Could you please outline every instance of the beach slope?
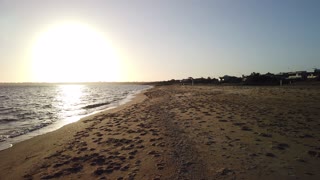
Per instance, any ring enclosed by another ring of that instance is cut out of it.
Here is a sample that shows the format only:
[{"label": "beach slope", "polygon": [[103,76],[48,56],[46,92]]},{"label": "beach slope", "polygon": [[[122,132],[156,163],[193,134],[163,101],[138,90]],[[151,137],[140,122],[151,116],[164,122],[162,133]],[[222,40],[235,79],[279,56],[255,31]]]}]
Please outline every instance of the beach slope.
[{"label": "beach slope", "polygon": [[261,87],[185,86],[163,86],[150,89],[137,96],[132,102],[113,110],[99,113],[50,133],[36,137],[15,145],[11,148],[0,152],[0,179],[174,179],[297,179],[320,179],[320,90],[319,86],[301,87]]}]

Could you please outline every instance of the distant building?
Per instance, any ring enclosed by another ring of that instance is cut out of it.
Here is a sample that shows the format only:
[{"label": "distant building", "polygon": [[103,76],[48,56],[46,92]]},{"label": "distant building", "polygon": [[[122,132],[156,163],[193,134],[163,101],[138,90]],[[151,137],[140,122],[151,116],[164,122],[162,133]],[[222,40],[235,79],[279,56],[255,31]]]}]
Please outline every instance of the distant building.
[{"label": "distant building", "polygon": [[308,80],[317,79],[319,77],[317,76],[312,73],[308,75],[307,78]]},{"label": "distant building", "polygon": [[315,69],[314,72],[308,72],[307,75],[307,79],[310,80],[315,80],[320,79],[320,69]]},{"label": "distant building", "polygon": [[242,81],[242,78],[237,77],[233,76],[226,75],[222,77],[219,77],[221,83],[238,83]]},{"label": "distant building", "polygon": [[294,72],[289,72],[288,75],[287,79],[290,80],[303,80],[307,79],[307,74],[309,74],[305,71],[298,71]]}]

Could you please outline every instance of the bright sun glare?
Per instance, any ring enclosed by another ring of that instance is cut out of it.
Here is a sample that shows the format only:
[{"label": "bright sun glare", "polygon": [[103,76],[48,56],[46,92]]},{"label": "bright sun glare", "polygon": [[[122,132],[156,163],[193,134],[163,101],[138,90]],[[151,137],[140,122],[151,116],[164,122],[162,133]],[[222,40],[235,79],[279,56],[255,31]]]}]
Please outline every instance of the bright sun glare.
[{"label": "bright sun glare", "polygon": [[32,63],[34,79],[39,82],[76,82],[119,81],[119,60],[116,56],[116,53],[102,33],[99,32],[87,25],[79,23],[63,23],[50,28],[39,36],[34,45],[32,51]]}]

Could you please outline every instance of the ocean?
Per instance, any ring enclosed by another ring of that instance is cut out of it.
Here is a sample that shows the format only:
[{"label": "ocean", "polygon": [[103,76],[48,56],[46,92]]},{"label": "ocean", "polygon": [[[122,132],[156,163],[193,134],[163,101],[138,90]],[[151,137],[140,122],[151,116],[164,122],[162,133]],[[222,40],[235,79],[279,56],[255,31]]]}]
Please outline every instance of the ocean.
[{"label": "ocean", "polygon": [[4,84],[0,85],[0,150],[2,150],[10,147],[14,144],[48,132],[56,130],[67,124],[77,121],[81,118],[100,111],[116,107],[129,101],[136,94],[143,90],[150,88],[152,86],[142,85],[127,85],[100,83],[95,84],[64,84],[60,85],[50,84],[22,84],[8,85]]}]

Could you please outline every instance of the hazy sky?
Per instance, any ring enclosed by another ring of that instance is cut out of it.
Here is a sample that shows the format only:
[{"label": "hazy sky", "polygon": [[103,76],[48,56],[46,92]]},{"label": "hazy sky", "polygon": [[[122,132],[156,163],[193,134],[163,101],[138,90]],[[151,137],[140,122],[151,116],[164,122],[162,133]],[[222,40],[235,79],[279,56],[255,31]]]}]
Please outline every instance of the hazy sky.
[{"label": "hazy sky", "polygon": [[[168,0],[128,0],[102,1],[89,0],[85,1],[77,0],[52,0],[0,0],[0,82],[38,81],[32,76],[30,52],[37,38],[52,24],[57,24],[67,21],[75,21],[87,24],[104,35],[120,55],[122,63],[120,81],[143,81],[175,79],[194,77],[218,77],[226,74],[240,76],[254,71],[263,73],[270,72],[276,73],[285,71],[306,70],[311,71],[315,67],[320,68],[320,1],[316,0]],[[108,71],[113,68],[106,65],[104,69]],[[76,62],[73,68],[77,68]],[[74,72],[70,68],[70,73]]]}]

